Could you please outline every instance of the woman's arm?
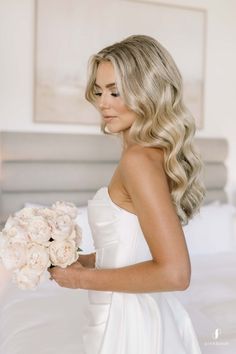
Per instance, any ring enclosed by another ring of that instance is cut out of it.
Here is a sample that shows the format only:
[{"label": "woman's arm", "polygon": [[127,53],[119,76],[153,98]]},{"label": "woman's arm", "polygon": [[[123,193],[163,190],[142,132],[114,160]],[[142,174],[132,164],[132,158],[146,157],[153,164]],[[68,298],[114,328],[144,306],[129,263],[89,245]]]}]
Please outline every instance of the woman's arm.
[{"label": "woman's arm", "polygon": [[[182,228],[172,202],[167,179],[163,165],[163,157],[162,152],[155,154],[155,160],[149,149],[134,146],[125,152],[120,162],[120,168],[122,180],[124,186],[130,196],[144,235],[152,255],[152,260],[125,267],[113,269],[87,269],[82,267],[74,269],[72,276],[73,280],[73,287],[105,291],[129,292],[130,293],[182,290],[188,287],[190,280],[191,267],[187,248]],[[60,285],[70,287],[69,276],[66,281],[62,274],[56,273],[57,269],[53,268],[54,275],[53,276]]]},{"label": "woman's arm", "polygon": [[133,293],[157,292],[166,291],[176,291],[185,290],[189,285],[189,278],[186,274],[186,271],[177,270],[171,266],[163,266],[157,262],[153,261],[148,261],[120,268],[110,269],[83,269],[79,275],[78,284],[78,288],[103,291],[109,291]]},{"label": "woman's arm", "polygon": [[93,268],[95,267],[96,253],[96,252],[93,253],[84,255],[80,255],[78,260],[82,265],[84,267],[89,268]]}]

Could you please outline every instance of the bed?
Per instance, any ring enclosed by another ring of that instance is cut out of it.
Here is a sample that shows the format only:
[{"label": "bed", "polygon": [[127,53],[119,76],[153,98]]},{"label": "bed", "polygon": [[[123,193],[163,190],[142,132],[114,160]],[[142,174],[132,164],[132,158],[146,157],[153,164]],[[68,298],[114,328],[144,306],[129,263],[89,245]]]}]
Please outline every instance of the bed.
[{"label": "bed", "polygon": [[[8,216],[26,205],[48,205],[57,200],[73,201],[79,207],[80,223],[83,229],[84,239],[82,247],[86,254],[94,250],[87,218],[86,202],[91,199],[97,189],[107,185],[119,159],[121,144],[119,138],[101,135],[36,133],[26,132],[0,132],[0,139],[0,223],[2,227]],[[191,258],[192,270],[191,284],[186,291],[174,292],[189,313],[195,328],[203,354],[219,353],[232,354],[236,352],[236,249],[235,208],[227,202],[227,195],[224,189],[227,181],[227,173],[226,162],[228,146],[227,141],[221,138],[197,138],[196,143],[204,161],[204,178],[207,191],[205,202],[200,212],[184,229]],[[61,289],[56,283],[47,281],[41,285],[37,291],[21,291],[10,280],[10,274],[0,267],[0,354],[63,353],[80,354],[81,339],[80,335],[86,316],[87,291],[81,290]]]}]

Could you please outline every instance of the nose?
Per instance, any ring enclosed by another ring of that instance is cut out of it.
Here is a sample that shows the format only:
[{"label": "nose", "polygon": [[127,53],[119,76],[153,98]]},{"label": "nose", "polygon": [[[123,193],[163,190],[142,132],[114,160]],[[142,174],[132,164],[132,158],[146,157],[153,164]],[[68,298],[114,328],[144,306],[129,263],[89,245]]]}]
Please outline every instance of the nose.
[{"label": "nose", "polygon": [[109,94],[105,93],[102,93],[100,97],[99,104],[100,109],[108,108],[110,107]]}]

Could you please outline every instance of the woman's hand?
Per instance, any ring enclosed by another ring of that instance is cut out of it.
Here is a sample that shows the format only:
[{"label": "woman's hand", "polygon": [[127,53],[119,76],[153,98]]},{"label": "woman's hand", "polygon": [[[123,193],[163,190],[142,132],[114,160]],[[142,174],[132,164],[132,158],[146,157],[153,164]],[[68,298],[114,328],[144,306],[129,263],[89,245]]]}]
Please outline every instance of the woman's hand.
[{"label": "woman's hand", "polygon": [[81,277],[82,273],[86,268],[82,266],[82,265],[78,260],[66,268],[63,268],[56,266],[52,268],[48,268],[48,270],[51,275],[51,280],[55,280],[61,287],[64,287],[73,289],[82,288],[81,283]]}]

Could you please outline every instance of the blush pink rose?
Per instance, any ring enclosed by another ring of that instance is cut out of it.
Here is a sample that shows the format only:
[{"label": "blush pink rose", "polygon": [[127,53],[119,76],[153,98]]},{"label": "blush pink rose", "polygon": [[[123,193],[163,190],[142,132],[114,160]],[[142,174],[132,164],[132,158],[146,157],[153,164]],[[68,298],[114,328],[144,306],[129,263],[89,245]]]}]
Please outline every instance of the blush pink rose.
[{"label": "blush pink rose", "polygon": [[64,241],[53,241],[50,243],[49,250],[49,255],[52,265],[59,266],[63,268],[65,268],[69,265],[75,262],[78,258],[78,254],[76,246],[75,241],[71,240],[67,241],[68,240]]}]

